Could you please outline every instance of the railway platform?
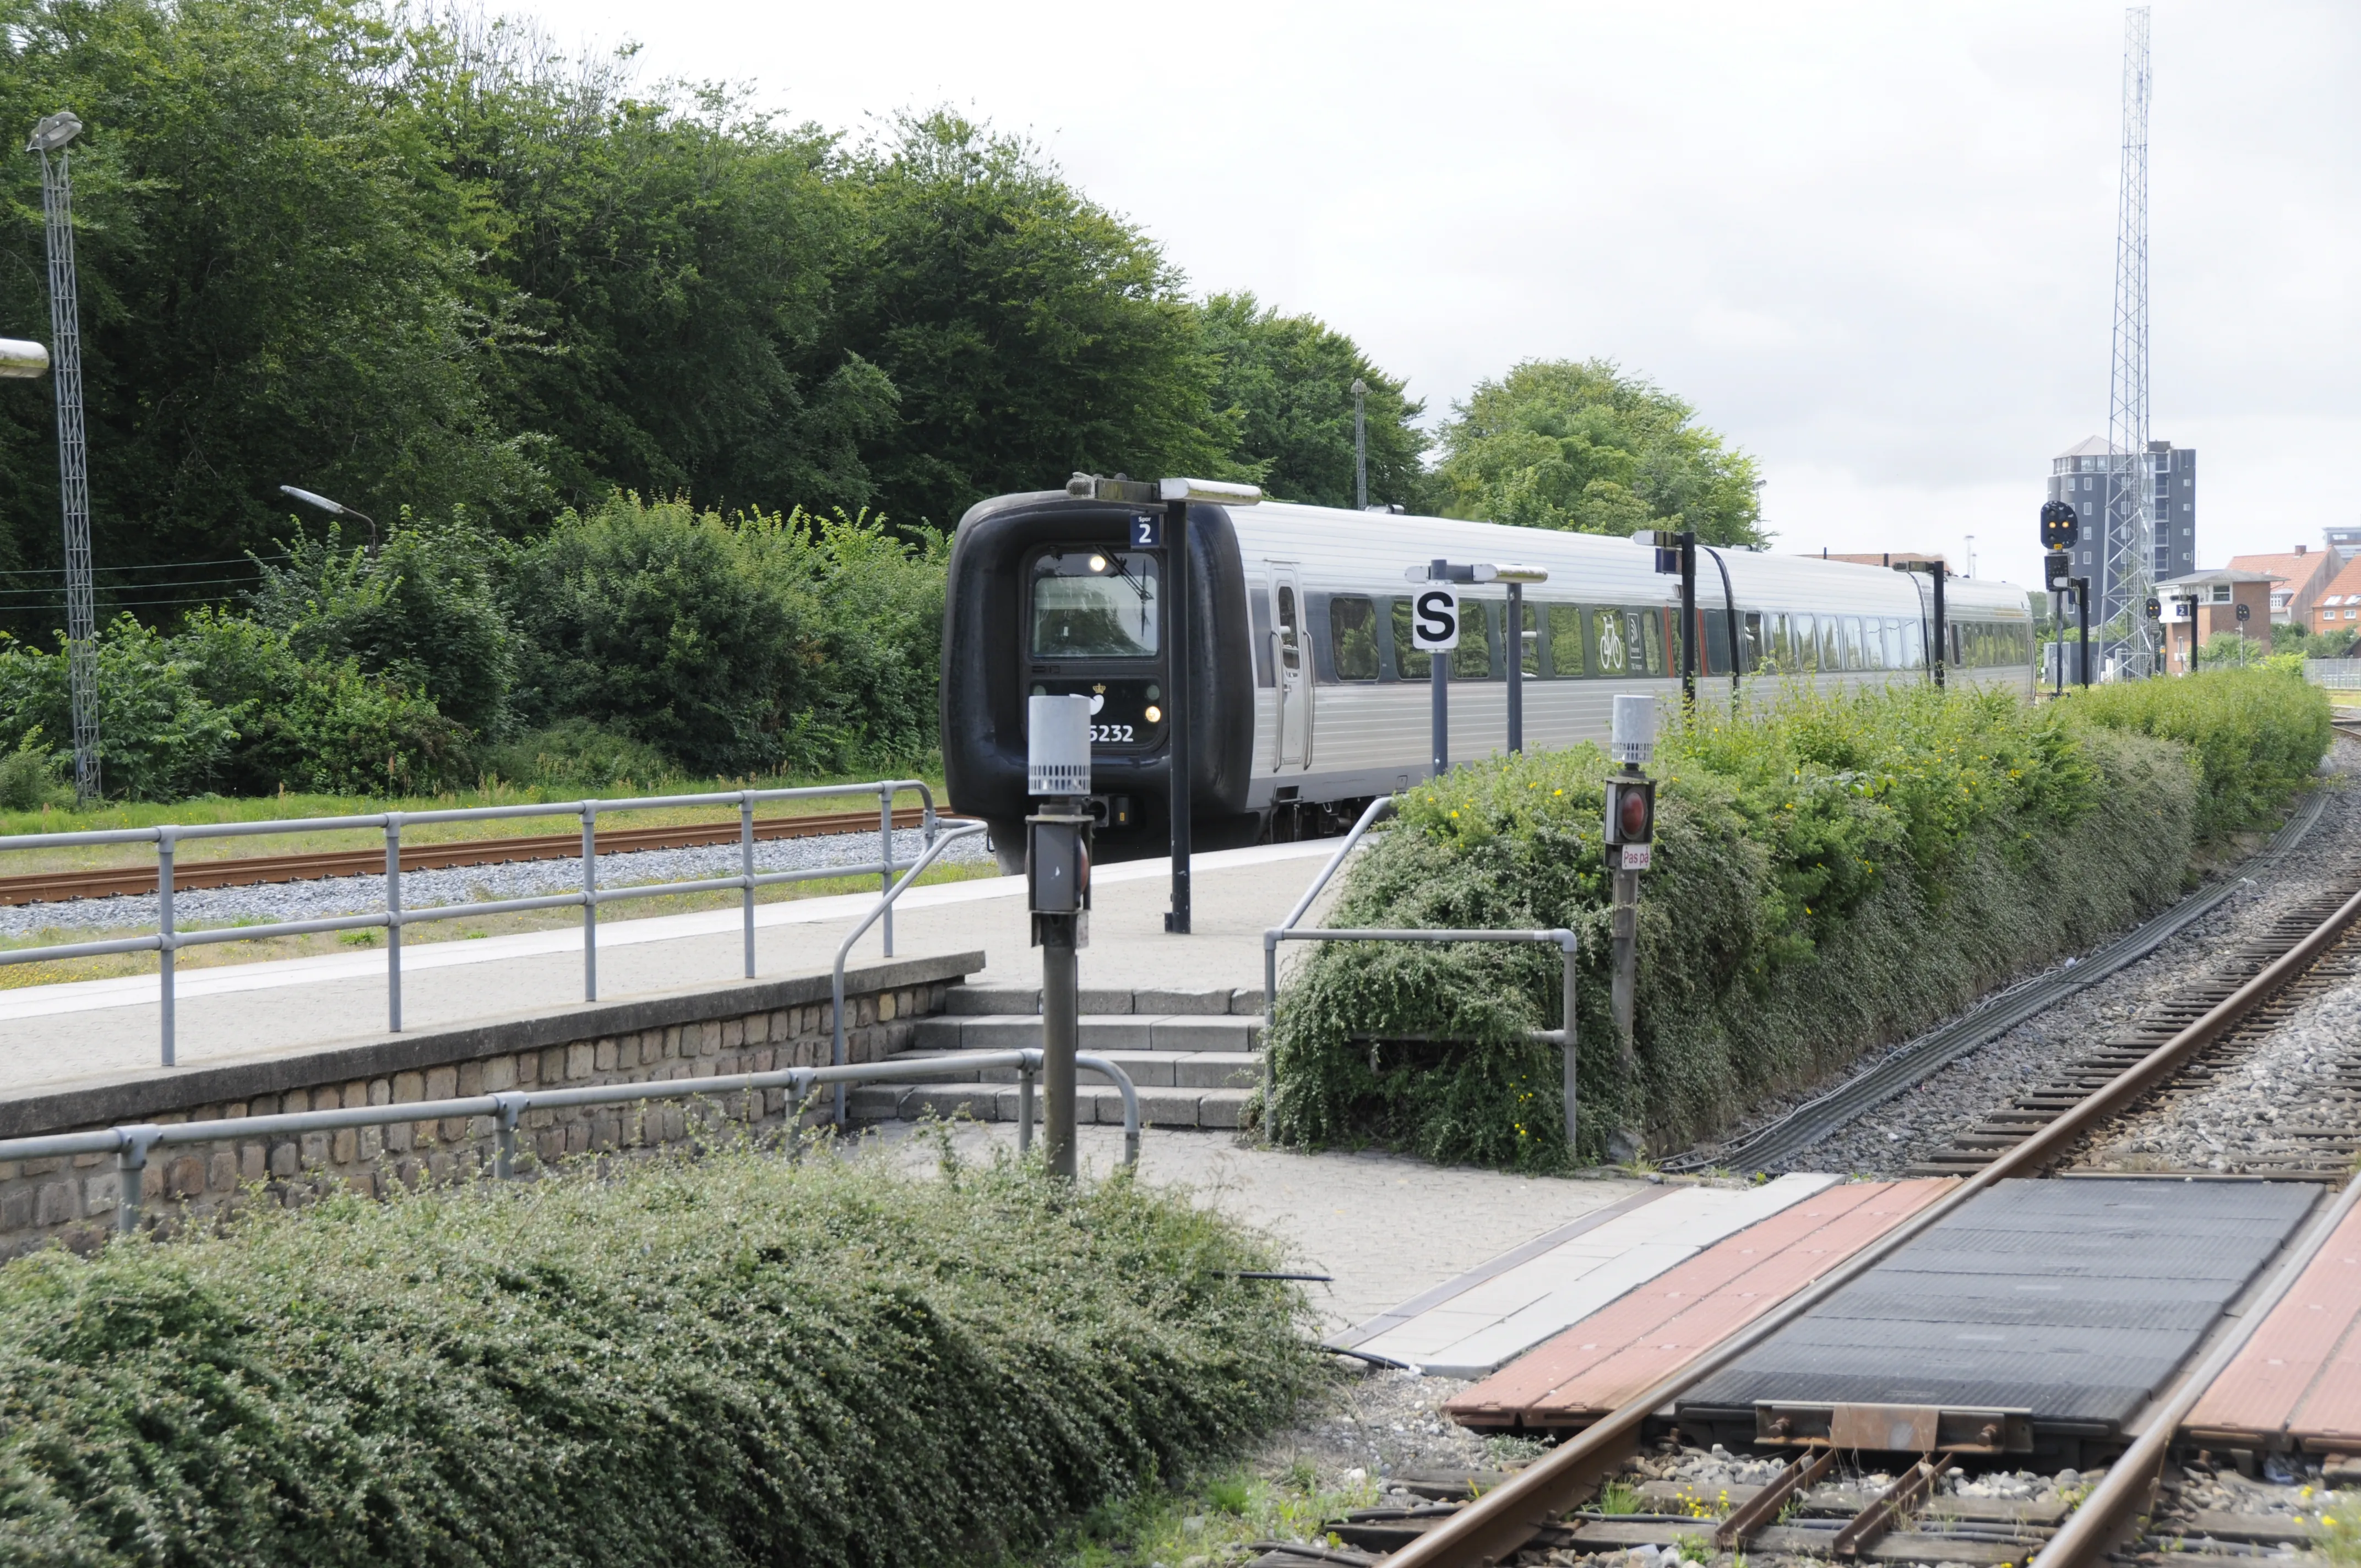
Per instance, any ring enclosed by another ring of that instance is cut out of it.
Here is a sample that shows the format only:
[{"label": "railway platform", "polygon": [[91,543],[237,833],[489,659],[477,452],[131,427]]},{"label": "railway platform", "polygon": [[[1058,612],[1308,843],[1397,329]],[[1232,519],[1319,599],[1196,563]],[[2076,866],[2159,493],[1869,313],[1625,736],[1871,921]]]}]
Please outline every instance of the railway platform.
[{"label": "railway platform", "polygon": [[[1172,938],[1162,931],[1170,864],[1151,860],[1101,867],[1096,874],[1091,945],[1081,957],[1082,981],[1101,1008],[1157,1007],[1164,993],[1183,993],[1168,1012],[1141,1014],[1149,1020],[1204,1008],[1216,992],[1240,1014],[1238,1035],[1260,1008],[1262,929],[1282,918],[1335,847],[1311,841],[1206,854],[1194,862],[1195,934]],[[178,979],[178,1065],[186,1068],[308,1053],[386,1035],[386,954],[379,948],[312,958],[181,970]],[[0,991],[0,1098],[157,1069],[159,1003],[152,974]],[[582,1003],[581,932],[566,928],[409,945],[403,954],[405,1029],[423,1033]],[[895,905],[895,956],[919,957],[983,949],[988,966],[969,983],[1015,996],[1038,985],[1038,959],[1030,947],[1022,877],[993,877],[913,888]],[[601,922],[598,932],[599,995],[602,1002],[742,981],[741,915],[735,909]],[[755,912],[758,976],[826,975],[843,938],[874,907],[874,894],[762,904]],[[853,949],[853,962],[874,961],[883,944],[873,926]]]}]

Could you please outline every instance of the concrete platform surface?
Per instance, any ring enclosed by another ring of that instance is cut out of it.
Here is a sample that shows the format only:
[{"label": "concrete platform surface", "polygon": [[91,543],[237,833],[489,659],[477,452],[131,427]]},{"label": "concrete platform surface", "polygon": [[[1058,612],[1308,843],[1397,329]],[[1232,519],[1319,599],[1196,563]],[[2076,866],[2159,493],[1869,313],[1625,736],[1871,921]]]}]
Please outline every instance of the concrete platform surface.
[{"label": "concrete platform surface", "polygon": [[[1637,1179],[1532,1178],[1461,1168],[1439,1168],[1413,1158],[1367,1152],[1306,1154],[1242,1146],[1221,1133],[1150,1131],[1142,1137],[1141,1173],[1145,1181],[1189,1185],[1204,1202],[1278,1237],[1288,1249],[1290,1267],[1334,1276],[1333,1283],[1306,1286],[1325,1332],[1360,1322],[1535,1238],[1640,1195],[1666,1191]],[[1121,1158],[1120,1128],[1085,1125],[1078,1129],[1083,1168],[1104,1173]],[[1014,1147],[1014,1126],[952,1124],[953,1146],[970,1157],[987,1157],[993,1146]],[[885,1125],[872,1135],[879,1145],[916,1168],[934,1158],[932,1144],[907,1124]]]},{"label": "concrete platform surface", "polygon": [[[1261,988],[1261,931],[1278,923],[1336,849],[1333,840],[1207,853],[1192,864],[1194,934],[1173,938],[1161,929],[1170,872],[1165,860],[1101,867],[1094,877],[1092,942],[1080,959],[1083,985],[1143,989]],[[298,1051],[385,1028],[387,951],[380,948],[325,956],[181,970],[176,986],[178,1062],[190,1066],[268,1050]],[[152,975],[0,991],[0,1090],[155,1068],[159,1057],[159,982]],[[403,952],[404,1028],[431,1029],[582,1000],[582,939],[578,927],[408,946]],[[1021,878],[997,877],[914,888],[896,904],[895,956],[910,957],[984,948],[990,967],[976,981],[1038,985]],[[607,1000],[742,979],[742,916],[735,909],[601,922],[598,932],[599,998]],[[756,908],[757,976],[827,973],[843,939],[876,903],[873,893],[766,904]],[[880,955],[882,937],[873,926],[852,950],[855,962]]]},{"label": "concrete platform surface", "polygon": [[1331,1343],[1422,1367],[1430,1375],[1479,1378],[1722,1239],[1835,1185],[1834,1176],[1795,1174],[1753,1188],[1653,1187],[1615,1207],[1577,1221],[1372,1318]]}]

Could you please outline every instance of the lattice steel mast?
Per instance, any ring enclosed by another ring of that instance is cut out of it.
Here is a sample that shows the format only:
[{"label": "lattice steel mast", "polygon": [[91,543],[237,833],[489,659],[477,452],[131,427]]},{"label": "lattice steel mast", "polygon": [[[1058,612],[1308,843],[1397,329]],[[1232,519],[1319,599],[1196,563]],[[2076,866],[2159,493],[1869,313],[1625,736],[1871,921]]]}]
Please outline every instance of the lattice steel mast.
[{"label": "lattice steel mast", "polygon": [[77,802],[87,806],[101,795],[95,668],[93,592],[89,505],[68,145],[83,127],[71,111],[62,111],[38,122],[27,148],[41,159],[53,340],[52,348],[57,402],[65,575],[70,694]]},{"label": "lattice steel mast", "polygon": [[2123,124],[2109,429],[2111,478],[2101,605],[2104,614],[2123,614],[2126,634],[2110,640],[2127,676],[2155,673],[2158,628],[2144,613],[2156,579],[2152,459],[2149,454],[2148,253],[2147,233],[2148,125],[2151,91],[2150,11],[2140,5],[2126,10],[2122,97]]}]

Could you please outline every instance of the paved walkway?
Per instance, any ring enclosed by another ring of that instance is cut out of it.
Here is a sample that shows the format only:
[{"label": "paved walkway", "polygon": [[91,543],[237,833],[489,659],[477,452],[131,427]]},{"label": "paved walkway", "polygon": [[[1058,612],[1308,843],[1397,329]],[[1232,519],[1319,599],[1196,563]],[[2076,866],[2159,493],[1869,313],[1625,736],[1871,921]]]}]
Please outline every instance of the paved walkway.
[{"label": "paved walkway", "polygon": [[[1240,1145],[1228,1134],[1148,1129],[1142,1136],[1141,1172],[1144,1180],[1193,1187],[1202,1201],[1282,1240],[1293,1268],[1334,1275],[1334,1283],[1306,1286],[1327,1332],[1356,1325],[1542,1235],[1642,1193],[1664,1190],[1638,1179],[1532,1178],[1464,1168],[1441,1168],[1412,1158],[1375,1152],[1305,1154]],[[1120,1129],[1080,1127],[1080,1158],[1086,1170],[1107,1171],[1121,1159]],[[1013,1125],[960,1124],[951,1134],[956,1146],[972,1157],[985,1156],[993,1145],[1014,1147]],[[932,1158],[932,1146],[907,1124],[890,1124],[876,1135],[914,1166]]]},{"label": "paved walkway", "polygon": [[[1262,930],[1280,921],[1336,847],[1318,841],[1210,853],[1194,861],[1194,935],[1176,938],[1163,932],[1170,861],[1133,861],[1100,868],[1095,879],[1091,945],[1081,957],[1082,985],[1159,989],[1260,988]],[[177,985],[178,1063],[190,1066],[378,1036],[385,1033],[387,953],[383,948],[181,971]],[[154,1068],[159,1056],[159,981],[151,975],[0,991],[0,1091]],[[583,992],[582,938],[578,927],[411,946],[403,953],[404,1024],[409,1030],[445,1028],[580,1001]],[[990,967],[975,980],[1011,984],[1038,984],[1020,878],[1007,876],[915,888],[897,904],[895,954],[906,957],[984,948]],[[735,909],[601,923],[598,938],[600,1000],[742,980],[742,916]],[[758,976],[828,973],[840,942],[875,905],[873,894],[764,904],[756,909]],[[855,963],[882,954],[880,933],[873,926],[853,950]]]}]

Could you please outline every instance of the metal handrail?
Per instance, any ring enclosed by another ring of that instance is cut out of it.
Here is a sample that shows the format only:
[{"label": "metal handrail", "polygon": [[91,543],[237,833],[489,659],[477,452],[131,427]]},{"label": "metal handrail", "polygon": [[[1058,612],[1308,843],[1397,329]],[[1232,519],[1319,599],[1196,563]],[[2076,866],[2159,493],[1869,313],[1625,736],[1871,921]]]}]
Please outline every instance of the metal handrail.
[{"label": "metal handrail", "polygon": [[[176,1066],[176,951],[183,947],[361,929],[388,930],[388,1031],[401,1033],[401,931],[407,925],[577,905],[584,912],[584,1001],[597,1001],[597,911],[602,904],[663,894],[736,889],[742,891],[744,975],[754,978],[754,895],[757,888],[798,882],[877,874],[888,897],[883,912],[885,956],[894,952],[890,905],[895,875],[907,868],[894,860],[892,816],[895,796],[916,790],[923,803],[922,832],[929,851],[917,864],[928,863],[943,842],[932,791],[923,779],[892,779],[851,784],[515,805],[203,825],[177,825],[0,838],[0,852],[141,842],[154,843],[158,855],[158,932],[152,935],[0,950],[0,965],[150,950],[159,954],[160,1065]],[[173,873],[177,845],[192,839],[253,837],[356,828],[381,828],[386,841],[386,909],[380,913],[183,932],[175,928]],[[407,825],[578,815],[582,824],[583,888],[575,893],[405,910],[401,901],[400,834]],[[724,805],[740,807],[741,869],[739,875],[599,888],[597,880],[597,820],[599,813]],[[876,862],[760,873],[754,870],[753,808],[758,802],[874,795],[880,805],[880,854]]]},{"label": "metal handrail", "polygon": [[[1371,801],[1323,868],[1279,924],[1279,930],[1290,930],[1302,918],[1356,846],[1377,823],[1396,813],[1398,797],[1387,795]],[[1277,979],[1276,941],[1266,939],[1265,1036],[1275,1026]],[[1268,1062],[1266,1057],[1265,1074],[1266,1103],[1270,1087]]]},{"label": "metal handrail", "polygon": [[[877,903],[839,946],[833,968],[831,1066],[844,1065],[846,1058],[844,974],[848,955],[870,926],[883,917],[886,919],[886,956],[891,956],[890,916],[893,904],[927,867],[953,842],[987,830],[986,823],[977,822],[956,827],[934,840],[896,883],[890,883]],[[841,1126],[845,1116],[845,1095],[840,1083],[836,1095],[834,1121]]]},{"label": "metal handrail", "polygon": [[[118,1179],[115,1229],[126,1233],[136,1228],[143,1201],[139,1174],[154,1148],[236,1139],[442,1120],[495,1117],[499,1122],[493,1174],[504,1179],[515,1176],[516,1131],[528,1111],[674,1098],[708,1098],[782,1089],[798,1102],[823,1084],[924,1079],[941,1070],[942,1063],[930,1060],[792,1069],[696,1079],[499,1092],[465,1098],[170,1124],[126,1124],[101,1129],[0,1140],[0,1162],[115,1154]],[[1124,1101],[1126,1135],[1124,1166],[1137,1165],[1141,1126],[1136,1085],[1120,1067],[1097,1055],[1077,1055],[1076,1065],[1110,1079]],[[1038,1047],[965,1053],[961,1065],[967,1069],[1018,1069],[1022,1078],[1021,1100],[1028,1112],[1044,1053]],[[1029,1146],[1030,1115],[1020,1124],[1020,1152]]]},{"label": "metal handrail", "polygon": [[[1275,973],[1277,945],[1283,941],[1359,941],[1439,944],[1446,943],[1548,944],[1560,946],[1563,958],[1563,1026],[1558,1030],[1529,1030],[1529,1039],[1560,1046],[1563,1055],[1564,1125],[1569,1147],[1576,1142],[1577,1080],[1577,935],[1570,929],[1520,930],[1382,929],[1378,928],[1291,929],[1283,927],[1268,929],[1264,935],[1267,973]],[[1266,1129],[1274,1084],[1269,1024],[1263,1038]]]}]

